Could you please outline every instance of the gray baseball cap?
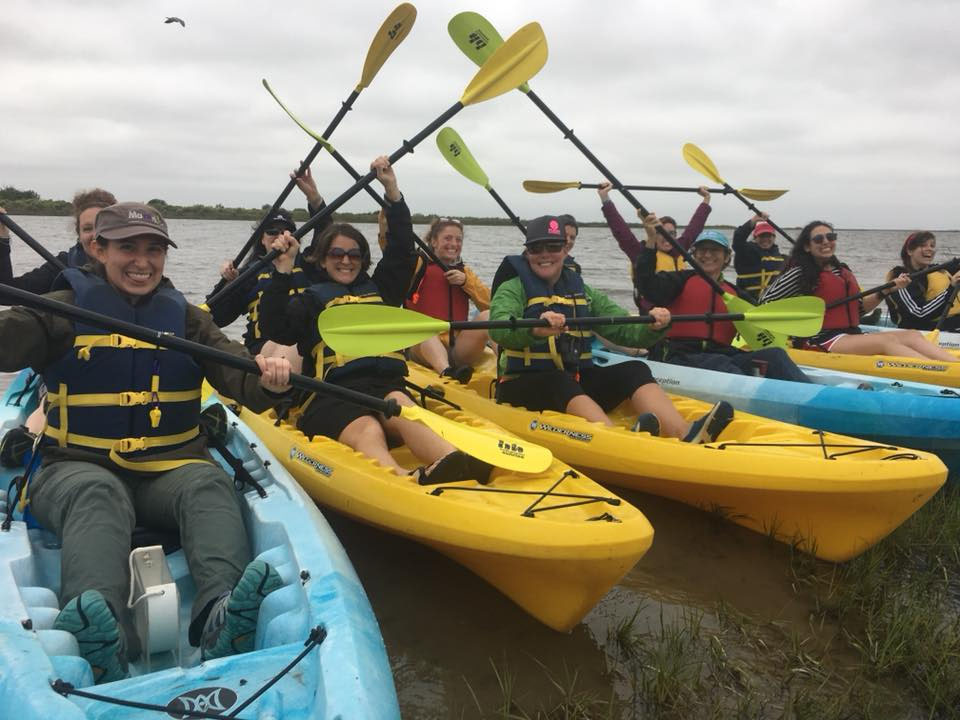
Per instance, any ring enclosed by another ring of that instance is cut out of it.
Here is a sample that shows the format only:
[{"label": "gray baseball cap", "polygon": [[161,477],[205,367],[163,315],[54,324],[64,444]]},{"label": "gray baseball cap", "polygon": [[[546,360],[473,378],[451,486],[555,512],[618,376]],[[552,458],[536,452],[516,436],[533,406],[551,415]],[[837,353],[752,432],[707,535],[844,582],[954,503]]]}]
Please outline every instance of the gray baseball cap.
[{"label": "gray baseball cap", "polygon": [[96,237],[102,237],[108,240],[118,240],[141,236],[150,236],[160,238],[167,242],[169,246],[177,247],[176,243],[171,240],[168,234],[166,222],[157,210],[151,206],[141,203],[125,202],[115,204],[102,209],[96,217],[95,226]]}]

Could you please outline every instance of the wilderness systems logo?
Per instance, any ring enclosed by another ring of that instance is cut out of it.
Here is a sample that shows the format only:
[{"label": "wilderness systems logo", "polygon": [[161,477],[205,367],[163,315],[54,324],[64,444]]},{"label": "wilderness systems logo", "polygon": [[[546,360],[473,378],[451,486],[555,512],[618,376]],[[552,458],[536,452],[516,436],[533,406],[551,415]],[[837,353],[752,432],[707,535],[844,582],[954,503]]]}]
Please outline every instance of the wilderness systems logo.
[{"label": "wilderness systems logo", "polygon": [[592,441],[592,434],[554,426],[535,419],[530,422],[530,430],[541,430],[566,436],[571,439],[586,442]]},{"label": "wilderness systems logo", "polygon": [[290,459],[302,462],[310,466],[316,471],[328,477],[332,476],[333,468],[324,464],[305,454],[295,447],[291,447],[289,454]]},{"label": "wilderness systems logo", "polygon": [[503,454],[521,459],[524,458],[525,454],[523,447],[510,441],[498,440],[498,448]]},{"label": "wilderness systems logo", "polygon": [[875,364],[878,369],[884,368],[913,369],[937,372],[946,372],[948,368],[946,365],[906,362],[877,360]]},{"label": "wilderness systems logo", "polygon": [[219,715],[230,709],[237,702],[237,694],[231,689],[224,687],[204,687],[184,693],[171,700],[166,706],[166,711],[169,716],[178,720],[184,720],[190,716],[184,713],[208,713]]}]

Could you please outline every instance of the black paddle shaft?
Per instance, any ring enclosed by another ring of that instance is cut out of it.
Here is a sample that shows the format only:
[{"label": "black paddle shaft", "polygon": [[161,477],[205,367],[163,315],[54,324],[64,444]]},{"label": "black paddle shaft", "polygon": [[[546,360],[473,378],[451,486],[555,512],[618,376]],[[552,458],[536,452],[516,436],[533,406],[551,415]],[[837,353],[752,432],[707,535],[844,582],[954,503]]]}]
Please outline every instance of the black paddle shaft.
[{"label": "black paddle shaft", "polygon": [[[485,321],[455,321],[449,322],[450,329],[454,330],[477,329],[508,329],[542,327],[548,327],[550,322],[542,318],[511,318],[507,320]],[[624,316],[590,317],[575,317],[566,319],[566,326],[571,327],[583,327],[636,324],[654,324],[657,319],[649,315],[626,315]],[[706,314],[671,315],[671,322],[720,321],[741,321],[746,319],[744,313],[704,313]]]},{"label": "black paddle shaft", "polygon": [[[52,314],[99,327],[139,340],[208,360],[256,375],[260,374],[259,366],[253,359],[236,355],[187,340],[163,331],[154,330],[124,321],[111,318],[104,315],[0,283],[0,297],[16,300],[26,306],[42,309]],[[303,390],[334,396],[381,413],[388,418],[401,414],[398,404],[392,400],[384,400],[300,374],[290,373],[290,384]]]},{"label": "black paddle shaft", "polygon": [[[246,255],[259,239],[267,223],[274,217],[296,185],[296,178],[303,174],[323,148],[325,143],[318,141],[301,163],[296,172],[295,177],[290,179],[271,207],[258,224],[247,241],[233,260],[233,266],[238,267]],[[361,91],[356,88],[343,103],[335,116],[321,136],[326,140],[330,137],[352,106]],[[220,294],[220,290],[225,287],[226,283],[222,278],[214,288],[206,305],[210,307],[227,293]]]},{"label": "black paddle shaft", "polygon": [[[879,286],[861,292],[855,295],[844,298],[828,303],[825,307],[829,309],[867,296],[896,286],[894,281],[890,281]],[[911,280],[939,270],[945,269],[957,262],[958,258],[954,258],[950,260],[924,269],[910,274]]]},{"label": "black paddle shaft", "polygon": [[935,327],[936,330],[941,330],[949,316],[949,312],[957,295],[960,290],[960,286],[956,285],[952,285],[946,299],[944,308]]},{"label": "black paddle shaft", "polygon": [[488,192],[509,217],[516,227],[518,227],[523,234],[526,235],[526,228],[517,215],[516,216],[499,194],[491,187],[487,186],[486,188]]},{"label": "black paddle shaft", "polygon": [[[371,182],[376,176],[376,172],[372,170],[359,177],[353,185],[315,214],[294,233],[294,237],[298,239],[302,238],[323,220],[331,215]],[[413,152],[416,145],[421,142],[460,111],[465,106],[458,101],[410,140],[404,140],[402,146],[387,158],[391,165],[406,155]],[[219,298],[236,290],[249,278],[256,275],[271,264],[274,259],[281,254],[279,250],[271,250],[251,265],[236,278],[207,300],[208,307],[215,303]]]},{"label": "black paddle shaft", "polygon": [[5,213],[0,213],[0,222],[7,227],[32,249],[40,255],[43,259],[57,267],[61,271],[67,268],[56,256],[52,255],[49,251],[33,238]]},{"label": "black paddle shaft", "polygon": [[[563,134],[564,138],[570,140],[583,154],[614,186],[640,214],[642,219],[650,213],[643,205],[584,144],[577,138],[572,129],[568,128],[539,97],[533,90],[528,90],[527,95],[554,124]],[[716,279],[707,274],[702,267],[687,250],[680,245],[659,223],[656,228],[658,233],[676,249],[690,265],[711,287],[715,292],[722,296],[726,293]]]},{"label": "black paddle shaft", "polygon": [[[730,185],[725,181],[722,182],[725,190],[734,195],[758,216],[762,216],[760,209],[751,201]],[[791,243],[791,245],[795,245],[796,241],[770,218],[764,220],[770,225],[783,237]]]}]

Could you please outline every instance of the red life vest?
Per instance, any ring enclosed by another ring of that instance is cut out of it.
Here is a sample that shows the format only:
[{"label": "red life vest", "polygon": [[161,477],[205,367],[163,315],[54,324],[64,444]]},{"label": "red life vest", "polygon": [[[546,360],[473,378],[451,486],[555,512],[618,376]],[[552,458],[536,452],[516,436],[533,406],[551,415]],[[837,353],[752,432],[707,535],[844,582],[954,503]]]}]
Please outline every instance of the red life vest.
[{"label": "red life vest", "polygon": [[[681,293],[668,307],[672,315],[715,313],[725,313],[729,312],[723,300],[702,277],[693,274],[686,282]],[[678,323],[671,326],[667,332],[668,338],[685,339],[710,340],[722,344],[730,344],[737,333],[732,321],[717,321],[713,322],[699,321]],[[721,280],[721,286],[728,292],[736,296],[736,289],[730,284]]]},{"label": "red life vest", "polygon": [[446,279],[444,271],[433,262],[427,264],[418,285],[414,289],[404,304],[406,308],[411,309],[438,319],[448,321],[462,321],[468,319],[469,305],[469,298],[461,286],[451,286]]},{"label": "red life vest", "polygon": [[813,291],[814,295],[823,299],[828,306],[825,312],[822,329],[831,330],[853,328],[859,326],[860,306],[859,300],[852,300],[846,303],[831,308],[829,303],[860,293],[860,287],[853,273],[844,266],[840,266],[840,276],[835,274],[829,269],[825,269],[820,272],[817,284]]}]

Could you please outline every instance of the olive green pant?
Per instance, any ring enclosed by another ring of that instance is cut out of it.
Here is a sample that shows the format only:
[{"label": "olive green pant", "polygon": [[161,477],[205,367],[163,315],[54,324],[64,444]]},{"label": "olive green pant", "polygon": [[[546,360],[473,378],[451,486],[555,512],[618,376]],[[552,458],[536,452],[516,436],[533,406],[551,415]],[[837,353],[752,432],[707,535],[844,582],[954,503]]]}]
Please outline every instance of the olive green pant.
[{"label": "olive green pant", "polygon": [[194,463],[154,476],[107,469],[99,465],[80,461],[57,461],[39,470],[30,484],[30,505],[33,515],[47,529],[55,533],[61,541],[61,606],[86,590],[98,590],[111,605],[123,629],[130,659],[138,657],[140,648],[127,606],[129,591],[129,557],[132,531],[137,526],[178,533],[196,589],[192,612],[191,641],[197,643],[200,630],[198,617],[216,597],[233,589],[251,556],[238,498],[231,479],[221,468],[209,463]]}]

